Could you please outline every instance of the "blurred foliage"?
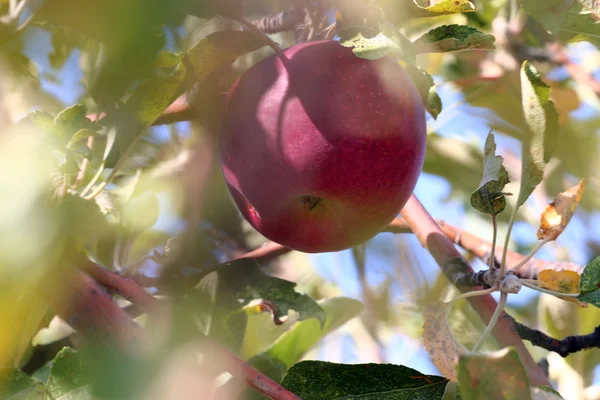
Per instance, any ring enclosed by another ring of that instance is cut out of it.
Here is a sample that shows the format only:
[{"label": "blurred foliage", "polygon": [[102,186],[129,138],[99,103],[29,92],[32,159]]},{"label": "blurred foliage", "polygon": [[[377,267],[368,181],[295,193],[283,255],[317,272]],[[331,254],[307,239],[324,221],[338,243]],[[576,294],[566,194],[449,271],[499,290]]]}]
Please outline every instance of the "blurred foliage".
[{"label": "blurred foliage", "polygon": [[[341,362],[382,363],[400,353],[402,362],[410,365],[412,354],[423,348],[424,300],[456,297],[418,242],[384,234],[369,242],[363,267],[342,254],[329,276],[319,276],[313,258],[285,255],[260,267],[250,259],[227,263],[265,241],[243,221],[230,199],[220,173],[217,146],[225,98],[235,79],[257,62],[273,53],[266,40],[250,32],[242,17],[252,20],[294,8],[313,12],[303,23],[316,26],[270,35],[283,48],[293,45],[298,35],[335,33],[361,57],[396,54],[416,83],[430,117],[424,172],[449,184],[449,200],[464,206],[465,224],[484,239],[492,237],[479,212],[469,206],[473,192],[497,181],[503,188],[479,196],[508,192],[505,212],[497,216],[502,228],[521,202],[516,221],[537,226],[543,206],[578,180],[586,178],[587,188],[575,217],[583,230],[593,231],[600,207],[600,81],[600,12],[596,1],[520,0],[471,1],[379,0],[309,1],[289,0],[111,0],[100,2],[65,0],[0,0],[0,252],[0,398],[182,398],[182,393],[208,399],[214,386],[227,398],[253,398],[254,394],[221,377],[225,369],[215,357],[197,361],[206,340],[219,340],[260,371],[309,399],[380,393],[391,398],[410,392],[441,399],[447,380],[400,366],[367,364],[353,366],[301,361],[311,357]],[[82,254],[104,267],[140,282],[153,295],[176,306],[173,315],[154,318],[114,293],[114,298],[153,338],[140,354],[121,350],[111,343],[92,343],[66,327],[78,321],[57,319],[62,304],[75,304],[70,276]],[[597,307],[583,308],[544,294],[507,309],[519,321],[557,338],[592,333],[600,321]],[[537,361],[549,360],[555,386],[568,399],[594,390],[594,370],[600,362],[598,349],[575,353],[558,362],[547,351],[529,346]],[[511,353],[460,359],[459,388],[465,388],[464,374],[493,386],[522,367]],[[454,304],[441,334],[457,338],[451,345],[473,347],[485,326],[464,300]],[[191,105],[182,123],[154,126],[175,100]],[[495,155],[483,146],[491,128],[504,165],[482,179],[482,167]],[[582,279],[582,298],[596,305],[598,276],[593,262]],[[598,254],[597,243],[584,231],[578,244],[586,254]],[[529,241],[512,239],[511,248],[528,252],[534,236]],[[503,386],[502,391],[524,393],[525,380]],[[357,299],[346,297],[349,286],[355,289]],[[494,350],[497,345],[490,338],[483,348]],[[327,30],[337,21],[339,32]],[[523,167],[521,152],[530,156]],[[381,374],[390,376],[382,386]]]}]

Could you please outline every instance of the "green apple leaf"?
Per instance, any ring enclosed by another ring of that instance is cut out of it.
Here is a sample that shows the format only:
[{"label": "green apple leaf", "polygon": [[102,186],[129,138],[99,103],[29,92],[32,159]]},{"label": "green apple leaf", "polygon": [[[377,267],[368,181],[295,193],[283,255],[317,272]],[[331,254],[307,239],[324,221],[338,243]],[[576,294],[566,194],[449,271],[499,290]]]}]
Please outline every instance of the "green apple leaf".
[{"label": "green apple leaf", "polygon": [[260,311],[270,311],[274,323],[280,323],[288,314],[290,310],[298,311],[298,320],[314,319],[315,323],[322,326],[326,320],[325,311],[309,296],[295,291],[296,284],[279,278],[269,276],[263,273],[255,260],[246,258],[242,258],[218,266],[204,276],[198,284],[195,291],[188,296],[186,309],[193,315],[196,321],[196,326],[205,334],[224,341],[233,348],[239,349],[242,345],[249,309]]},{"label": "green apple leaf", "polygon": [[491,35],[482,33],[476,29],[468,26],[460,25],[444,25],[431,30],[413,42],[417,53],[419,54],[441,52],[452,52],[477,49],[480,50],[491,50],[495,49],[495,38]]},{"label": "green apple leaf", "polygon": [[460,357],[457,372],[460,392],[462,400],[473,400],[490,397],[509,400],[531,400],[529,381],[525,368],[514,348],[506,348],[496,352],[484,354],[465,354]]},{"label": "green apple leaf", "polygon": [[554,105],[550,98],[550,88],[541,78],[539,73],[531,63],[525,61],[521,68],[521,81],[522,103],[526,131],[528,132],[528,138],[523,143],[523,156],[520,191],[517,202],[518,206],[523,204],[542,180],[545,166],[552,156],[556,145],[558,130],[558,115]]},{"label": "green apple leaf", "polygon": [[179,63],[171,75],[167,76],[154,76],[143,81],[135,90],[124,106],[127,113],[134,116],[142,129],[150,126],[176,98],[180,96],[185,90],[182,86],[186,73],[183,63]]},{"label": "green apple leaf", "polygon": [[435,119],[442,110],[442,103],[440,98],[436,91],[434,80],[428,72],[414,65],[406,65],[405,69],[410,76],[421,96],[424,106]]},{"label": "green apple leaf", "polygon": [[503,157],[495,155],[496,149],[496,144],[494,139],[494,135],[490,132],[487,137],[484,149],[484,165],[483,178],[478,188],[471,196],[471,204],[474,208],[483,213],[496,215],[504,210],[506,206],[505,194],[503,191],[506,184],[509,183],[508,173],[503,164]]},{"label": "green apple leaf", "polygon": [[577,299],[580,301],[588,303],[600,308],[600,257],[598,257],[586,266],[581,276],[580,285],[580,294]]},{"label": "green apple leaf", "polygon": [[187,52],[194,69],[194,72],[198,81],[202,80],[215,71],[231,63],[241,56],[245,54],[264,47],[266,44],[264,40],[253,33],[238,31],[223,31],[210,34],[200,41]]},{"label": "green apple leaf", "polygon": [[[361,313],[363,309],[362,303],[354,299],[342,297],[336,297],[319,301],[318,305],[325,311],[326,319],[324,324],[321,327],[316,319],[310,319],[294,323],[285,333],[281,332],[270,334],[274,341],[264,350],[262,354],[283,364],[286,368],[290,368],[293,364],[300,360],[305,354],[324,338],[324,337]],[[247,347],[252,346],[254,350],[260,347],[256,344],[253,345],[250,341],[254,331],[260,329],[259,324],[249,324],[249,339],[247,339],[245,353],[252,355],[253,351]],[[279,336],[273,337],[278,333]],[[269,330],[264,332],[268,334]]]},{"label": "green apple leaf", "polygon": [[339,33],[341,46],[352,48],[354,53],[359,57],[370,60],[375,60],[387,56],[392,55],[413,66],[416,61],[416,53],[413,45],[396,27],[389,23],[380,23],[378,30],[372,28],[351,26],[344,29]]},{"label": "green apple leaf", "polygon": [[558,0],[519,0],[524,10],[540,23],[550,32],[557,35],[562,41],[567,42],[586,40],[596,45],[600,45],[600,32],[599,7],[597,2],[593,0],[566,1]]},{"label": "green apple leaf", "polygon": [[48,391],[54,399],[92,399],[92,387],[93,377],[85,359],[80,353],[66,347],[65,346],[57,355],[53,361],[47,385]]},{"label": "green apple leaf", "polygon": [[45,387],[36,380],[30,377],[19,369],[5,368],[0,368],[0,398],[7,400],[22,400],[45,399],[47,395]]},{"label": "green apple leaf", "polygon": [[340,364],[318,361],[303,361],[294,365],[288,372],[281,385],[304,399],[317,400],[355,399],[369,400],[422,399],[442,399],[448,380],[439,376],[425,375],[416,370],[403,366],[388,364]]}]

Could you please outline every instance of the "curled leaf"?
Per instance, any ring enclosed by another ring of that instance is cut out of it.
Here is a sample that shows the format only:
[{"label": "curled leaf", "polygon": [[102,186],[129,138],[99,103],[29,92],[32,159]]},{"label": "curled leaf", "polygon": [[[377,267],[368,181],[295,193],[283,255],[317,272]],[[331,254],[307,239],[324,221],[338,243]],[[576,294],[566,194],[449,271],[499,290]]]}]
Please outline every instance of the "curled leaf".
[{"label": "curled leaf", "polygon": [[503,165],[503,157],[495,155],[496,145],[493,134],[490,132],[487,137],[484,149],[484,165],[483,178],[478,188],[471,196],[471,205],[480,212],[487,214],[497,214],[503,211],[506,206],[505,194],[503,190],[506,184],[510,182],[507,171]]},{"label": "curled leaf", "polygon": [[581,199],[585,186],[585,181],[581,180],[579,183],[566,191],[560,193],[556,198],[545,210],[542,214],[540,223],[540,227],[537,233],[538,240],[556,240],[560,234],[564,231],[566,227],[573,215]]},{"label": "curled leaf", "polygon": [[554,291],[567,294],[575,294],[579,293],[580,283],[580,276],[577,272],[565,270],[566,271],[543,270],[538,274],[538,278],[541,287]]},{"label": "curled leaf", "polygon": [[450,309],[450,305],[441,303],[429,303],[423,308],[424,328],[424,334],[423,339],[425,348],[433,362],[443,375],[447,378],[453,381],[457,381],[456,368],[460,356],[468,353],[468,349],[457,341],[450,328],[447,317]]}]

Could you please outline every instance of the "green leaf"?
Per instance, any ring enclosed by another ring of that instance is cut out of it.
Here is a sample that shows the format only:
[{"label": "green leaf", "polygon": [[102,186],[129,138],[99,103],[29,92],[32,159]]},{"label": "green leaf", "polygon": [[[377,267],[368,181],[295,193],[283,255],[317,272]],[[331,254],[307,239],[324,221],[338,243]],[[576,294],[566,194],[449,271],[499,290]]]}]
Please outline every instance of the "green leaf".
[{"label": "green leaf", "polygon": [[43,385],[39,382],[33,379],[19,369],[4,368],[0,368],[0,398],[7,400],[25,400],[46,399],[46,391]]},{"label": "green leaf", "polygon": [[448,380],[438,376],[424,375],[417,371],[407,367],[389,364],[339,364],[317,361],[303,361],[293,366],[283,380],[282,385],[302,398],[309,400],[323,400],[350,399],[357,400],[438,399],[442,397]]},{"label": "green leaf", "polygon": [[442,110],[442,105],[441,100],[436,91],[434,80],[429,73],[415,65],[405,65],[405,70],[410,76],[421,96],[424,106],[435,119]]},{"label": "green leaf", "polygon": [[196,321],[196,325],[201,332],[216,339],[225,341],[227,345],[235,349],[241,348],[246,325],[247,316],[244,308],[250,304],[262,304],[271,312],[275,321],[280,320],[292,310],[298,311],[300,320],[315,318],[321,325],[325,323],[326,317],[325,311],[311,298],[307,295],[298,293],[294,290],[296,284],[279,278],[269,276],[263,273],[255,260],[243,258],[219,266],[204,276],[198,284],[195,291],[188,296],[187,303]]},{"label": "green leaf", "polygon": [[517,202],[518,206],[523,204],[542,180],[545,166],[552,156],[557,138],[558,130],[558,115],[554,105],[550,98],[550,87],[542,81],[540,75],[533,65],[526,60],[521,67],[521,81],[522,105],[526,129],[529,134],[528,139],[523,141],[523,157],[520,192]]},{"label": "green leaf", "polygon": [[198,43],[188,51],[189,58],[193,66],[196,77],[199,82],[215,71],[233,62],[242,55],[264,47],[266,44],[264,40],[253,33],[238,31],[224,31],[212,33]]},{"label": "green leaf", "polygon": [[353,48],[353,51],[358,57],[370,60],[375,60],[390,55],[394,56],[409,64],[415,64],[416,60],[416,53],[413,45],[394,25],[387,23],[381,23],[377,32],[373,28],[361,27],[349,27],[340,32],[340,44],[343,46]]},{"label": "green leaf", "polygon": [[496,145],[493,134],[490,132],[487,137],[484,149],[484,165],[483,178],[478,188],[471,196],[471,205],[480,212],[487,214],[497,214],[501,212],[505,209],[506,205],[505,193],[503,191],[506,184],[509,183],[508,173],[503,165],[503,157],[495,155]]},{"label": "green leaf", "polygon": [[525,368],[514,348],[506,348],[496,352],[485,354],[468,354],[460,356],[457,373],[461,397],[465,400],[476,400],[489,397],[493,394],[493,398],[509,400],[531,400],[529,381]]},{"label": "green leaf", "polygon": [[171,75],[164,77],[160,77],[156,76],[145,80],[137,87],[126,103],[125,108],[127,112],[134,116],[141,129],[149,127],[164,111],[184,90],[181,86],[187,73],[184,66],[181,62]]},{"label": "green leaf", "polygon": [[600,44],[600,22],[598,18],[599,11],[597,2],[590,0],[579,0],[579,2],[558,0],[520,0],[523,9],[546,28],[550,32],[557,35],[564,42],[587,40],[593,43],[597,46]]},{"label": "green leaf", "polygon": [[413,42],[417,53],[451,52],[476,49],[481,50],[491,50],[495,49],[495,39],[492,35],[481,33],[476,29],[468,26],[460,25],[444,25],[431,30]]},{"label": "green leaf", "polygon": [[598,257],[586,266],[581,276],[580,287],[580,295],[578,296],[578,300],[588,303],[600,308],[600,257]]},{"label": "green leaf", "polygon": [[71,138],[71,139],[67,145],[67,148],[69,148],[81,141],[86,140],[91,136],[95,136],[96,133],[95,130],[87,129],[89,128],[85,128],[79,130],[75,132]]},{"label": "green leaf", "polygon": [[55,117],[54,121],[55,125],[68,134],[71,135],[82,129],[89,129],[93,131],[99,131],[100,126],[92,122],[87,116],[87,109],[86,105],[76,104],[63,110]]},{"label": "green leaf", "polygon": [[53,362],[48,380],[47,387],[49,392],[56,400],[65,399],[93,399],[92,395],[91,384],[93,380],[90,371],[86,366],[85,358],[79,353],[69,348],[65,347],[58,353]]},{"label": "green leaf", "polygon": [[304,355],[327,335],[360,314],[363,309],[362,303],[354,299],[343,297],[335,297],[319,301],[318,305],[323,309],[327,317],[322,328],[316,319],[310,319],[295,323],[285,332],[286,326],[274,328],[263,328],[265,322],[264,317],[254,316],[250,318],[244,345],[244,354],[253,355],[267,347],[262,354],[280,362],[288,368],[301,359]]},{"label": "green leaf", "polygon": [[168,70],[176,68],[183,58],[186,53],[180,52],[175,53],[166,51],[161,51],[156,57],[153,61],[152,67],[156,69],[163,69]]}]

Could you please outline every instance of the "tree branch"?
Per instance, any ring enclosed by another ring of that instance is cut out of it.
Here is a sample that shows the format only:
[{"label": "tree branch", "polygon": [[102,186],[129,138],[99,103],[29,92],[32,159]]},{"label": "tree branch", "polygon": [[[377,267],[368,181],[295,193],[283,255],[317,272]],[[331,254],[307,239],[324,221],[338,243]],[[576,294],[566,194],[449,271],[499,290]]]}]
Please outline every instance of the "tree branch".
[{"label": "tree branch", "polygon": [[[274,34],[284,32],[294,32],[305,19],[305,14],[303,10],[293,8],[293,9],[288,10],[278,13],[267,15],[257,20],[251,21],[258,29],[268,34]],[[244,26],[243,31],[251,31],[246,27]]]},{"label": "tree branch", "polygon": [[[120,332],[125,319],[132,324],[130,317],[114,303],[110,297],[101,289],[104,295],[101,299],[104,306],[102,311],[90,312],[90,307],[94,304],[95,298],[83,295],[90,293],[89,286],[97,285],[88,275],[87,280],[73,282],[76,294],[67,304],[72,304],[77,313],[67,312],[60,314],[67,323],[76,322],[74,328],[78,330],[80,328],[87,332],[101,328],[109,333]],[[216,351],[217,356],[224,360],[229,371],[233,375],[243,380],[250,386],[262,394],[273,400],[302,400],[298,396],[284,388],[276,382],[244,362],[229,351],[215,343],[210,343],[209,347],[211,351]],[[80,267],[96,278],[106,288],[121,295],[139,307],[151,313],[156,312],[160,306],[157,299],[145,291],[134,282],[102,267],[88,260],[81,264]],[[96,316],[103,317],[98,321],[94,320]],[[137,334],[141,336],[141,331],[138,327]],[[119,316],[113,320],[112,316]],[[83,319],[79,317],[84,317],[82,322],[76,323]],[[83,276],[83,272],[78,273]]]},{"label": "tree branch", "polygon": [[[422,205],[417,198],[413,195],[406,204],[401,213],[418,238],[423,247],[429,251],[445,274],[449,273],[448,267],[449,261],[462,258],[460,254],[433,218]],[[532,385],[536,386],[543,385],[551,386],[549,382],[531,356],[517,332],[512,320],[504,312],[493,329],[493,333],[498,343],[503,347],[513,346],[519,354],[528,372]],[[490,294],[466,299],[486,324],[488,324],[497,306],[496,300]],[[472,268],[465,262],[466,272],[473,273]],[[458,288],[463,292],[470,291],[463,288]]]},{"label": "tree branch", "polygon": [[518,333],[524,340],[528,340],[535,346],[543,348],[549,351],[555,352],[563,357],[567,357],[569,354],[593,348],[600,348],[600,326],[596,327],[593,333],[582,335],[568,336],[561,340],[555,339],[538,330],[530,328],[515,321],[516,328]]}]

